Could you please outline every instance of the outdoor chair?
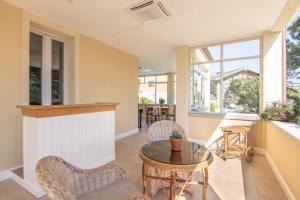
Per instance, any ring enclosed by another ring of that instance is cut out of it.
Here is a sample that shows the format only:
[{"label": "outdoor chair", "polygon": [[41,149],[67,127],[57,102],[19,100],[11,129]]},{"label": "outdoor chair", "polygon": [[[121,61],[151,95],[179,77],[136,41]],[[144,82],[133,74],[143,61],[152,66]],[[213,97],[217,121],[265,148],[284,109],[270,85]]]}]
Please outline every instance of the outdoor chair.
[{"label": "outdoor chair", "polygon": [[102,167],[91,169],[81,169],[74,166],[68,162],[56,156],[47,156],[38,161],[36,168],[37,179],[41,186],[52,200],[126,200],[150,200],[150,198],[140,194],[135,186],[128,181],[125,171],[119,167],[114,165],[106,165]]}]

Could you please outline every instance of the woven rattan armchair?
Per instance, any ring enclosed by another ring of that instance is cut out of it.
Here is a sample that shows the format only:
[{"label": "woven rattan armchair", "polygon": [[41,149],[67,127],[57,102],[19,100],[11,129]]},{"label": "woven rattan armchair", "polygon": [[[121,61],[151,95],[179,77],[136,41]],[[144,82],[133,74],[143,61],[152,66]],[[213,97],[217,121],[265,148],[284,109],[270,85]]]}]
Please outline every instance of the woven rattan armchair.
[{"label": "woven rattan armchair", "polygon": [[[150,143],[154,141],[165,140],[169,140],[169,138],[172,134],[173,131],[177,131],[180,135],[182,135],[183,140],[187,140],[186,134],[180,125],[173,121],[166,120],[162,120],[154,123],[148,128],[147,135],[147,142]],[[160,188],[170,187],[169,183],[165,182],[163,182],[160,180],[154,179],[150,179],[149,182],[149,192],[153,197],[157,192]],[[148,171],[149,175],[156,176],[158,172],[160,177],[170,177],[170,172],[165,170],[163,171],[161,170],[157,171],[153,168],[149,166]],[[189,178],[189,173],[183,172],[178,172],[177,176],[185,180],[188,176]],[[185,187],[187,190],[191,189],[189,185]]]},{"label": "woven rattan armchair", "polygon": [[[68,162],[56,156],[47,156],[38,161],[36,168],[37,179],[41,186],[52,200],[65,200],[98,199],[96,200],[105,199],[119,199],[121,197],[113,198],[113,195],[118,194],[119,196],[122,188],[124,193],[130,192],[132,191],[126,191],[126,186],[128,189],[129,182],[126,181],[127,177],[125,171],[119,167],[114,165],[106,165],[102,167],[91,169],[81,169],[74,166]],[[141,194],[133,195],[127,195],[120,199],[141,200],[149,200],[151,199]],[[110,188],[114,184],[119,184],[111,189],[117,192],[112,192],[111,196],[107,197],[107,190],[105,195],[103,188],[110,186]],[[133,185],[129,190],[137,191]],[[122,184],[125,185],[123,188]]]}]

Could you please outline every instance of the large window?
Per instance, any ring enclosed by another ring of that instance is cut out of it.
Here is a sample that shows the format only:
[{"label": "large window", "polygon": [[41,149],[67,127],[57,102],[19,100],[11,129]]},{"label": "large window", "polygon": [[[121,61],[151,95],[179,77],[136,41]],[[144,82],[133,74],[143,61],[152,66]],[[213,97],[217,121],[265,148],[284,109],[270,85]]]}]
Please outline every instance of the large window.
[{"label": "large window", "polygon": [[286,93],[287,97],[286,102],[292,110],[293,114],[293,121],[300,123],[300,58],[300,8],[297,10],[289,21],[286,28],[286,80],[287,84]]},{"label": "large window", "polygon": [[236,42],[224,43],[199,47],[191,48],[189,56],[189,108],[190,112],[200,112],[223,113],[229,112],[246,113],[259,113],[260,71],[260,39],[256,38],[256,39],[247,40]]},{"label": "large window", "polygon": [[164,99],[166,104],[167,102],[168,75],[157,75],[155,76],[143,76],[139,77],[139,103],[144,104],[157,104],[159,103],[159,99]]},{"label": "large window", "polygon": [[40,105],[44,104],[49,105],[63,104],[66,100],[65,93],[65,80],[64,76],[65,62],[65,46],[64,41],[55,37],[38,31],[30,32],[30,50],[29,77],[29,105]]}]

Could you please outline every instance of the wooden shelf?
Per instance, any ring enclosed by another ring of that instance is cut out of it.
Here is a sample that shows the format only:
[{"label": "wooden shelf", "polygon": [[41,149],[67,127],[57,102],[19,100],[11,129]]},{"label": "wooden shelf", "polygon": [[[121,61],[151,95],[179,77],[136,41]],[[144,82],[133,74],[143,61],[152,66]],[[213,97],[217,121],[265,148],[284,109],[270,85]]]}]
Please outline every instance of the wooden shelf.
[{"label": "wooden shelf", "polygon": [[26,116],[38,118],[51,117],[55,116],[72,115],[76,114],[89,113],[96,112],[111,111],[116,109],[116,106],[120,103],[116,103],[106,102],[104,103],[100,102],[96,102],[98,103],[88,104],[80,104],[58,105],[48,105],[44,106],[36,105],[18,105],[17,108],[20,108],[22,112],[23,116]]}]

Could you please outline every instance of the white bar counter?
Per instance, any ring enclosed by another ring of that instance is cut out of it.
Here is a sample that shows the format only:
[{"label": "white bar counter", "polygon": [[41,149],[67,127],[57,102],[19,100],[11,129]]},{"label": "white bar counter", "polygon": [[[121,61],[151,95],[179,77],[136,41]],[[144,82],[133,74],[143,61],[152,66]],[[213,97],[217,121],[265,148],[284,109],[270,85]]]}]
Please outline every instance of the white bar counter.
[{"label": "white bar counter", "polygon": [[22,110],[23,118],[23,165],[24,183],[19,183],[38,198],[44,195],[36,180],[35,171],[35,167],[38,160],[43,157],[49,155],[56,155],[81,168],[90,168],[103,165],[115,159],[115,110],[118,103],[96,103],[92,104],[57,105],[49,106],[16,106]]}]

